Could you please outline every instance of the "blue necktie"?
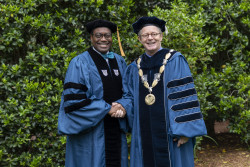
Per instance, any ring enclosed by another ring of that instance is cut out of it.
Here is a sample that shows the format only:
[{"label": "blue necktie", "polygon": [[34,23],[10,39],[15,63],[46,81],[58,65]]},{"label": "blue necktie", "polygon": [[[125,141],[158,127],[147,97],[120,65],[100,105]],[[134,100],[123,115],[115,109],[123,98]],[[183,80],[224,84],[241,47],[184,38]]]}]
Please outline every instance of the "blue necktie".
[{"label": "blue necktie", "polygon": [[104,59],[108,59],[106,58],[113,59],[114,57],[114,56],[113,52],[109,52],[106,54],[101,54]]}]

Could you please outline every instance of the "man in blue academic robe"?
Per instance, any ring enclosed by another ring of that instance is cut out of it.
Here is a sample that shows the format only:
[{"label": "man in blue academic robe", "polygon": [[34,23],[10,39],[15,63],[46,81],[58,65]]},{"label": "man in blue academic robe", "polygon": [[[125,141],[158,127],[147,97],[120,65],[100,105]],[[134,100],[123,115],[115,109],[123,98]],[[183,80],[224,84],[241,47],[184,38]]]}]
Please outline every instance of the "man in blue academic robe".
[{"label": "man in blue academic robe", "polygon": [[187,62],[183,55],[179,52],[161,47],[161,43],[165,29],[165,21],[161,20],[156,17],[143,17],[133,24],[134,31],[138,36],[138,38],[144,47],[145,53],[127,67],[124,77],[123,84],[124,94],[123,98],[117,101],[126,109],[128,122],[132,130],[130,161],[130,167],[194,167],[194,159],[193,150],[195,142],[195,137],[203,135],[207,133],[197,96],[192,76]]},{"label": "man in blue academic robe", "polygon": [[[123,93],[122,88],[122,80],[123,74],[126,68],[126,64],[123,58],[119,55],[110,51],[110,48],[112,44],[112,33],[116,32],[117,27],[114,23],[104,20],[95,20],[86,25],[87,30],[90,34],[92,46],[86,51],[72,59],[68,67],[64,83],[64,90],[62,94],[58,120],[58,128],[59,134],[67,135],[65,167],[128,167],[128,156],[126,136],[126,129],[121,127],[126,127],[126,120],[123,118],[114,118],[110,116],[118,110],[121,110],[118,105],[112,105],[113,102],[121,98]],[[124,111],[120,117],[124,117],[125,113]]]}]

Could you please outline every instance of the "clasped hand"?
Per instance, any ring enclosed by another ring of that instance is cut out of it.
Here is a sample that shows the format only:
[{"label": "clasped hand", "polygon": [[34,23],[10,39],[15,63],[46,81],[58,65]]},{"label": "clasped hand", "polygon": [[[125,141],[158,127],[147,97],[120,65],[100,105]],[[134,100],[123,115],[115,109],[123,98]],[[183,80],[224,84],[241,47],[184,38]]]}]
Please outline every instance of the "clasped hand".
[{"label": "clasped hand", "polygon": [[121,104],[113,102],[110,110],[108,114],[112,117],[118,118],[122,118],[125,117],[126,113],[126,111]]}]

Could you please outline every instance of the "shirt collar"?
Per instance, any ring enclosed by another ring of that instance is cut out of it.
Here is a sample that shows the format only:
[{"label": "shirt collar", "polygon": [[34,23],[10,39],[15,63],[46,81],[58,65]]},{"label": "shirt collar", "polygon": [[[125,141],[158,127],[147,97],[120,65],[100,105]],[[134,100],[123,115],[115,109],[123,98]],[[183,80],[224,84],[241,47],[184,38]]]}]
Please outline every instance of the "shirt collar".
[{"label": "shirt collar", "polygon": [[[146,57],[147,55],[150,59],[152,56],[148,55],[145,51]],[[161,46],[160,48],[156,53],[161,50],[163,49]]]},{"label": "shirt collar", "polygon": [[[98,51],[93,47],[92,47],[94,51],[95,51],[99,54],[101,55],[103,54]],[[110,52],[108,51],[106,54],[108,54]]]}]

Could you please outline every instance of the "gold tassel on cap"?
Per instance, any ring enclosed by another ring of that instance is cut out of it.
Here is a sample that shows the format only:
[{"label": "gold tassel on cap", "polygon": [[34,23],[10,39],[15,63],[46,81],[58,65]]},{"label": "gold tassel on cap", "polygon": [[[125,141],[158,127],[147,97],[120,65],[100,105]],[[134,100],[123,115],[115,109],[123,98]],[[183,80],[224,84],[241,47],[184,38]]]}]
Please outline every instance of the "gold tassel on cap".
[{"label": "gold tassel on cap", "polygon": [[119,34],[118,27],[117,25],[117,34],[118,40],[120,51],[122,56],[125,56],[125,54],[122,47]]},{"label": "gold tassel on cap", "polygon": [[165,27],[165,31],[166,37],[168,34],[168,30],[166,26]]}]

